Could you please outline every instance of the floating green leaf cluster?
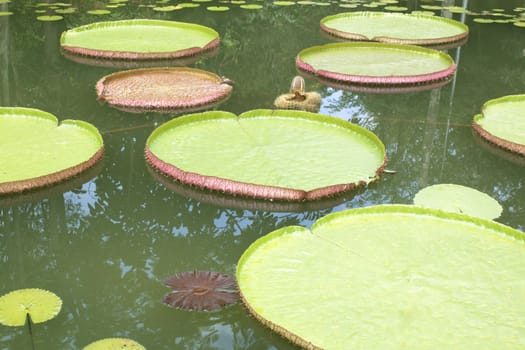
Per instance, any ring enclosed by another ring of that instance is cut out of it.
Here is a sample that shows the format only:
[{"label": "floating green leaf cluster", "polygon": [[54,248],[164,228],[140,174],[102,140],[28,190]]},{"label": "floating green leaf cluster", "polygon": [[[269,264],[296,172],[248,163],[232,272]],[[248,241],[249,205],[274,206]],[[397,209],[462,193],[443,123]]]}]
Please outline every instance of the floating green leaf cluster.
[{"label": "floating green leaf cluster", "polygon": [[39,15],[36,18],[37,20],[50,22],[55,21],[59,21],[63,19],[63,15],[75,13],[78,10],[74,7],[71,6],[73,5],[69,3],[57,2],[50,3],[38,3],[34,6],[36,7],[35,13]]}]

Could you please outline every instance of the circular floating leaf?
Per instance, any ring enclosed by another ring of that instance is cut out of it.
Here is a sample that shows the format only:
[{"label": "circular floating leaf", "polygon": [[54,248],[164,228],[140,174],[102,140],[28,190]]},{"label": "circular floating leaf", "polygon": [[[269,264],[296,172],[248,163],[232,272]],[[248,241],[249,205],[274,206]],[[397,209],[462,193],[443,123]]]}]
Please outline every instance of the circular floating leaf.
[{"label": "circular floating leaf", "polygon": [[107,339],[102,339],[94,342],[90,344],[83,348],[83,350],[145,350],[145,347],[144,347],[135,341],[130,339],[122,338],[105,338]]},{"label": "circular floating leaf", "polygon": [[173,287],[173,291],[164,296],[163,302],[171,306],[186,310],[205,311],[210,311],[219,309],[224,306],[237,302],[239,298],[235,280],[234,278],[228,275],[220,273],[207,271],[190,271],[178,273],[166,279],[164,282],[167,286]]},{"label": "circular floating leaf", "polygon": [[487,24],[490,23],[494,23],[495,21],[493,19],[481,18],[474,18],[473,21],[477,23]]},{"label": "circular floating leaf", "polygon": [[64,120],[59,126],[55,116],[37,109],[0,107],[0,140],[2,140],[2,152],[0,152],[0,194],[19,192],[29,189],[44,186],[58,182],[78,174],[92,166],[101,158],[104,149],[101,135],[94,126],[86,122],[75,120]]},{"label": "circular floating leaf", "polygon": [[400,11],[398,12],[407,11],[408,9],[408,8],[403,6],[385,6],[384,9],[388,11]]},{"label": "circular floating leaf", "polygon": [[137,19],[108,22],[98,22],[74,28],[62,33],[60,42],[63,50],[76,54],[111,59],[159,59],[176,58],[194,55],[210,50],[218,46],[220,40],[217,32],[210,28],[195,24],[171,21]]},{"label": "circular floating leaf", "polygon": [[45,15],[43,16],[38,16],[36,20],[49,22],[54,21],[58,21],[63,19],[63,16],[57,15]]},{"label": "circular floating leaf", "polygon": [[151,68],[131,70],[109,74],[98,81],[96,88],[99,99],[107,101],[111,106],[133,112],[153,111],[169,113],[179,111],[202,110],[222,102],[229,97],[232,87],[222,78],[213,73],[198,69],[181,67],[174,67],[170,68]]},{"label": "circular floating leaf", "polygon": [[154,7],[153,9],[154,11],[163,12],[169,12],[182,9],[182,7],[178,6],[170,5],[168,6]]},{"label": "circular floating leaf", "polygon": [[237,280],[242,300],[255,317],[292,341],[310,349],[450,349],[458,346],[463,349],[519,349],[525,342],[523,327],[525,323],[525,281],[525,234],[496,222],[438,210],[402,205],[383,205],[330,214],[314,223],[311,230],[298,226],[285,227],[256,240],[243,254],[237,266]]},{"label": "circular floating leaf", "polygon": [[193,8],[201,6],[199,5],[201,4],[191,3],[182,3],[178,4],[178,5],[184,8]]},{"label": "circular floating leaf", "polygon": [[525,155],[525,94],[523,95],[511,95],[491,100],[485,103],[482,108],[482,113],[475,116],[473,122],[474,129],[484,138],[493,143],[510,151]]},{"label": "circular floating leaf", "polygon": [[63,14],[69,14],[74,13],[76,12],[76,8],[68,8],[66,9],[59,9],[55,11],[56,13]]},{"label": "circular floating leaf", "polygon": [[13,12],[7,11],[0,11],[0,17],[3,16],[8,16],[13,15]]},{"label": "circular floating leaf", "polygon": [[414,204],[425,207],[440,209],[447,211],[462,213],[491,220],[498,218],[503,210],[501,206],[496,200],[484,193],[476,190],[472,188],[453,184],[438,184],[424,188],[417,193],[414,198]]},{"label": "circular floating leaf", "polygon": [[320,23],[321,29],[326,32],[337,37],[354,40],[376,41],[403,44],[432,45],[455,42],[461,41],[467,37],[469,32],[467,26],[460,22],[454,20],[436,16],[379,12],[349,12],[330,16],[323,18]]},{"label": "circular floating leaf", "polygon": [[93,15],[104,15],[109,14],[112,12],[109,10],[100,9],[96,10],[88,10],[87,13]]},{"label": "circular floating leaf", "polygon": [[375,180],[382,171],[386,161],[384,145],[373,133],[361,127],[334,117],[299,111],[269,110],[255,110],[238,115],[217,111],[188,115],[174,119],[155,129],[148,139],[146,147],[146,156],[151,165],[165,174],[185,183],[207,189],[259,198],[293,200],[316,199],[347,191]]},{"label": "circular floating leaf", "polygon": [[215,12],[221,12],[228,11],[230,8],[226,6],[210,6],[206,8],[207,10]]},{"label": "circular floating leaf", "polygon": [[49,320],[53,318],[61,311],[62,301],[57,295],[49,291],[35,288],[25,289],[15,290],[0,297],[0,324],[8,326],[22,326],[26,324],[27,315],[29,315],[32,323],[41,323]]},{"label": "circular floating leaf", "polygon": [[254,10],[260,9],[264,7],[262,5],[254,4],[247,4],[245,5],[240,5],[239,7],[243,9]]},{"label": "circular floating leaf", "polygon": [[311,47],[300,52],[296,58],[296,64],[299,69],[327,79],[357,84],[403,85],[427,83],[450,78],[456,70],[456,66],[450,56],[436,50],[416,46],[365,42],[343,42]]}]

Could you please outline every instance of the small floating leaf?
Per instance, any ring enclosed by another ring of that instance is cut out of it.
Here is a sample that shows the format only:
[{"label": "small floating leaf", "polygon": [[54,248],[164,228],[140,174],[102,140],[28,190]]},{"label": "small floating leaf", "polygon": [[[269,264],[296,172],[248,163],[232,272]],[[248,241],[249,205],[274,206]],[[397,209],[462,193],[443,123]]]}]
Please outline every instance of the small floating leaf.
[{"label": "small floating leaf", "polygon": [[145,350],[145,347],[133,340],[124,338],[105,338],[107,339],[102,339],[94,342],[90,344],[83,348],[83,350],[125,350]]},{"label": "small floating leaf", "polygon": [[183,8],[181,6],[177,6],[169,5],[171,6],[155,7],[153,9],[154,11],[163,12],[169,12],[181,9]]},{"label": "small floating leaf", "polygon": [[408,9],[407,7],[401,6],[385,6],[384,9],[388,11],[407,11]]},{"label": "small floating leaf", "polygon": [[38,15],[37,20],[42,21],[58,21],[63,19],[63,16],[57,15],[45,15],[43,16],[39,16]]},{"label": "small floating leaf", "polygon": [[519,22],[514,22],[513,25],[519,27],[525,27],[525,21],[517,21]]},{"label": "small floating leaf", "polygon": [[210,6],[206,8],[207,10],[215,12],[221,12],[228,11],[229,9],[229,7],[225,6]]},{"label": "small floating leaf", "polygon": [[70,14],[76,12],[76,8],[69,8],[65,9],[59,9],[55,11],[56,13],[63,14]]},{"label": "small floating leaf", "polygon": [[0,11],[0,16],[6,16],[13,15],[13,12],[5,11]]},{"label": "small floating leaf", "polygon": [[414,196],[414,204],[425,207],[466,214],[491,220],[499,217],[503,209],[496,200],[484,193],[469,187],[452,184],[438,184],[423,188]]},{"label": "small floating leaf", "polygon": [[255,10],[263,8],[263,6],[262,5],[252,4],[248,4],[244,5],[240,5],[240,8],[245,9],[251,10]]},{"label": "small floating leaf", "polygon": [[178,5],[184,8],[195,8],[200,6],[200,4],[192,3],[181,3]]},{"label": "small floating leaf", "polygon": [[100,9],[98,10],[88,10],[87,13],[93,15],[104,15],[109,14],[112,12],[109,10]]},{"label": "small floating leaf", "polygon": [[295,2],[293,1],[274,1],[273,4],[280,6],[288,6],[295,5]]},{"label": "small floating leaf", "polygon": [[481,18],[474,18],[473,21],[477,23],[487,24],[490,23],[494,23],[494,20],[493,19]]},{"label": "small floating leaf", "polygon": [[49,320],[53,318],[61,311],[62,301],[58,296],[51,292],[46,290],[34,288],[15,290],[0,297],[0,323],[9,326],[23,326],[26,322],[27,315],[29,315],[32,323],[41,323]]}]

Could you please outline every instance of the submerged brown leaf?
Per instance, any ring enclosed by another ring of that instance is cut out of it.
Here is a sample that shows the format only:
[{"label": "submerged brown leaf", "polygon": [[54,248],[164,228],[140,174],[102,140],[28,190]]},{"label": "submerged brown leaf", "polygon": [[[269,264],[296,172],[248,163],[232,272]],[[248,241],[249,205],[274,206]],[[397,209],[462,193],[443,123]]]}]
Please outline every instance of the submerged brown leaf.
[{"label": "submerged brown leaf", "polygon": [[206,311],[215,310],[227,305],[237,302],[239,296],[234,278],[228,275],[220,273],[208,271],[189,271],[178,273],[168,278],[163,282],[174,290],[164,296],[163,302],[171,306],[187,310]]}]

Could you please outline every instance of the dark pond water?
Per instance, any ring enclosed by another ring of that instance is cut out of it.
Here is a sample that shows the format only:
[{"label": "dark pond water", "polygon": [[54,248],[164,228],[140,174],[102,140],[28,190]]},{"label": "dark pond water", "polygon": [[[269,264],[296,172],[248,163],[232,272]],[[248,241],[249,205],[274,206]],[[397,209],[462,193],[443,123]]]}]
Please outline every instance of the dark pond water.
[{"label": "dark pond water", "polygon": [[[287,91],[296,72],[294,57],[303,48],[329,42],[319,31],[319,19],[345,10],[334,0],[326,6],[314,5],[277,6],[259,0],[262,10],[246,10],[230,3],[230,12],[208,12],[205,7],[219,3],[203,3],[200,7],[163,13],[137,5],[149,2],[132,1],[104,16],[89,15],[85,11],[106,6],[104,2],[74,1],[78,11],[57,22],[37,22],[34,1],[14,1],[0,5],[0,11],[13,11],[13,15],[0,17],[0,105],[32,107],[51,112],[60,119],[73,118],[92,122],[103,134],[106,152],[101,164],[80,177],[48,189],[12,197],[0,197],[0,295],[15,289],[37,287],[51,290],[63,299],[63,310],[53,321],[33,326],[34,349],[78,349],[95,340],[108,337],[130,337],[150,349],[291,349],[295,347],[253,319],[240,303],[217,312],[200,313],[177,310],[163,305],[160,298],[169,290],[161,281],[178,271],[211,270],[233,274],[240,255],[256,239],[273,230],[288,225],[310,226],[316,219],[331,212],[383,203],[411,203],[416,191],[431,184],[452,183],[469,186],[489,194],[500,202],[505,209],[498,221],[523,231],[525,227],[525,160],[482,143],[474,136],[470,122],[486,100],[510,94],[525,93],[525,29],[509,24],[481,24],[473,21],[474,16],[436,11],[441,15],[464,21],[471,28],[468,42],[461,47],[447,50],[459,66],[452,82],[438,89],[398,94],[354,92],[325,86],[312,79],[307,79],[307,88],[322,94],[321,112],[357,123],[377,133],[387,148],[390,169],[396,170],[365,190],[336,199],[302,206],[278,205],[263,202],[238,200],[189,190],[158,178],[151,172],[142,156],[146,139],[156,125],[175,117],[171,115],[126,113],[97,103],[94,85],[102,76],[118,70],[76,63],[61,56],[58,36],[67,29],[94,21],[133,18],[155,18],[192,22],[213,27],[222,37],[219,53],[190,65],[223,75],[236,81],[232,97],[218,108],[236,113],[258,108],[271,108],[276,96]],[[498,8],[515,15],[514,8],[525,5],[524,1],[462,1],[437,2],[403,1],[397,5],[420,11],[423,4],[466,6],[473,12]],[[0,327],[0,349],[30,349],[32,345],[26,328]]]}]

